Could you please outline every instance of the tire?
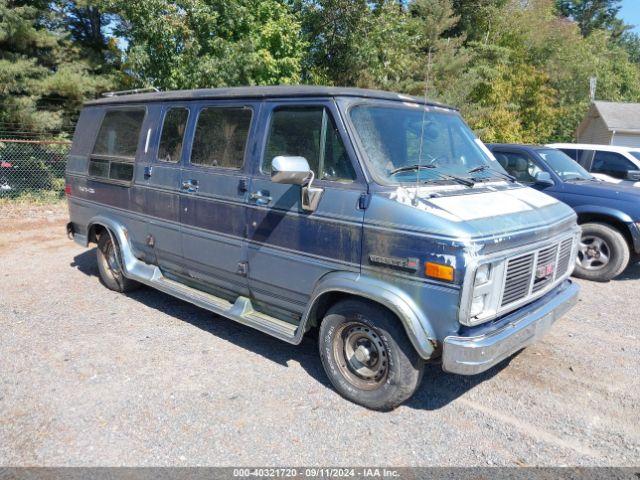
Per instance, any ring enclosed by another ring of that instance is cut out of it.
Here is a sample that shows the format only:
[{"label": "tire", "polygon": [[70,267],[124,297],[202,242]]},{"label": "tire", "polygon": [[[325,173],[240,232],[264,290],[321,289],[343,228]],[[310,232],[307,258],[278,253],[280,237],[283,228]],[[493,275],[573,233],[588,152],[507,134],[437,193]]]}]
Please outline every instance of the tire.
[{"label": "tire", "polygon": [[126,278],[122,272],[119,259],[119,252],[116,245],[114,245],[109,234],[105,232],[100,237],[98,241],[97,254],[97,262],[101,281],[107,288],[121,293],[125,293],[139,288],[140,284],[130,279]]},{"label": "tire", "polygon": [[319,341],[320,356],[327,376],[338,392],[346,398],[369,409],[385,411],[393,409],[413,395],[420,383],[424,369],[424,361],[418,354],[409,340],[400,321],[386,309],[366,301],[355,299],[340,301],[329,309],[320,326]]},{"label": "tire", "polygon": [[582,229],[582,234],[579,246],[574,276],[589,280],[604,282],[611,280],[623,272],[630,262],[630,249],[623,235],[616,229],[606,224],[598,223],[586,223],[581,225]]}]

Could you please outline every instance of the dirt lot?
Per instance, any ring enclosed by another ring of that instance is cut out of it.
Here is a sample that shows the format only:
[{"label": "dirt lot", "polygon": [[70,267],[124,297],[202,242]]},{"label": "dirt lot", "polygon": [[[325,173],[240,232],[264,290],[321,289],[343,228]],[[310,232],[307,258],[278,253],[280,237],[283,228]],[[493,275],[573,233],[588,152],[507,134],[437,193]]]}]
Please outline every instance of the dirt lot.
[{"label": "dirt lot", "polygon": [[94,249],[84,250],[67,239],[64,232],[65,212],[64,205],[37,209],[0,220],[0,465],[391,465],[640,465],[640,345],[638,327],[640,304],[640,265],[630,268],[623,277],[608,284],[582,282],[581,301],[544,340],[486,374],[471,378],[443,374],[437,366],[428,366],[421,389],[410,402],[390,413],[372,412],[343,400],[327,383],[312,339],[293,347],[146,287],[126,297],[107,290],[98,281]]}]

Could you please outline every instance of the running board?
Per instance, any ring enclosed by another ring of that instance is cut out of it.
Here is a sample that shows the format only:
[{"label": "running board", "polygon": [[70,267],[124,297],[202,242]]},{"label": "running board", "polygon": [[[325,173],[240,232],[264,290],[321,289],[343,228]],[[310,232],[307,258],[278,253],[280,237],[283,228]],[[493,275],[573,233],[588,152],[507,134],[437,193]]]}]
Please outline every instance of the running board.
[{"label": "running board", "polygon": [[240,296],[232,303],[226,300],[165,277],[157,266],[145,263],[135,257],[129,245],[125,232],[117,228],[114,233],[108,230],[110,235],[116,233],[121,255],[122,268],[126,277],[144,284],[222,316],[248,326],[292,344],[299,344],[302,339],[302,333],[297,326],[254,310],[250,299]]}]

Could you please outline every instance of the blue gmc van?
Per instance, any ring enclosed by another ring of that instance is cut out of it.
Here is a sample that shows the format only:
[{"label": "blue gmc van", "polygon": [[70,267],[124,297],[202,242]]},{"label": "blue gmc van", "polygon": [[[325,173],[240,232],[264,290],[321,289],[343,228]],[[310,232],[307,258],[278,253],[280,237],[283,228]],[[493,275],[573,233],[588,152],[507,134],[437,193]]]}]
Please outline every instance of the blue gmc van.
[{"label": "blue gmc van", "polygon": [[310,329],[318,329],[319,354],[332,385],[347,398],[372,409],[389,410],[410,397],[419,385],[425,361],[441,361],[444,371],[466,375],[481,373],[534,341],[577,301],[578,287],[570,281],[580,231],[571,208],[544,194],[520,184],[507,174],[453,108],[394,93],[356,89],[313,87],[254,87],[114,95],[86,103],[78,121],[66,174],[70,219],[67,230],[80,245],[97,244],[97,261],[103,284],[123,293],[142,283],[296,345]]}]

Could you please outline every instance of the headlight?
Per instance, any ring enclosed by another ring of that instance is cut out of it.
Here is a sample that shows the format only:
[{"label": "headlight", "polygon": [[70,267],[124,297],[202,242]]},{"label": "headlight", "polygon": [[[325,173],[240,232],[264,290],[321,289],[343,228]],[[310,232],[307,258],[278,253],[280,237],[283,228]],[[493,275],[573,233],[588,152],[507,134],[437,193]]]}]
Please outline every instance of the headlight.
[{"label": "headlight", "polygon": [[503,281],[505,263],[502,259],[497,261],[489,262],[478,265],[474,274],[472,283],[468,294],[466,308],[463,312],[460,321],[463,325],[471,326],[479,324],[485,321],[497,312],[501,286]]},{"label": "headlight", "polygon": [[482,295],[474,296],[470,307],[469,314],[470,317],[475,317],[481,314],[485,309],[485,303],[486,295]]},{"label": "headlight", "polygon": [[476,272],[474,286],[478,286],[486,284],[490,279],[491,268],[491,264],[487,263],[479,266]]}]

